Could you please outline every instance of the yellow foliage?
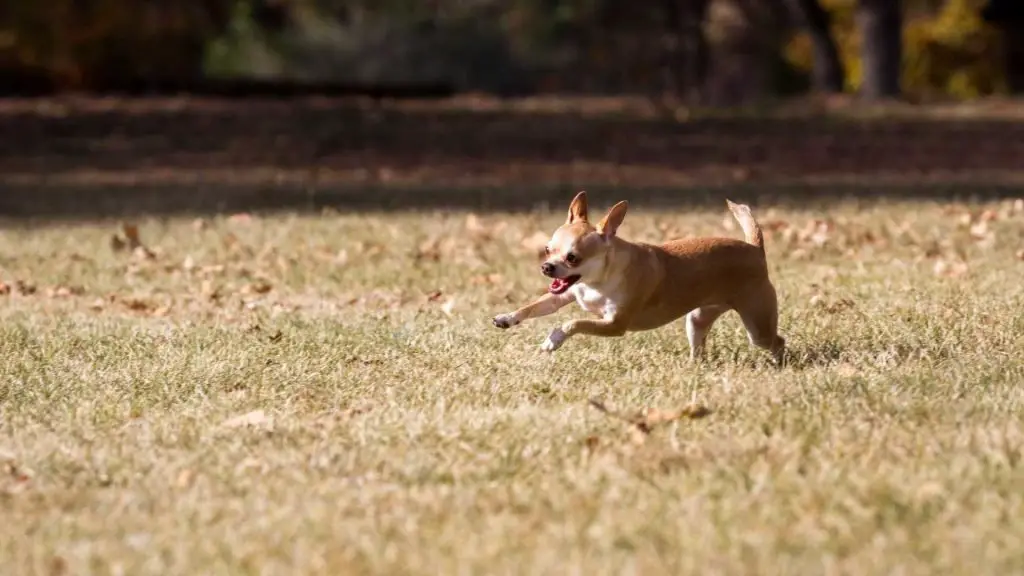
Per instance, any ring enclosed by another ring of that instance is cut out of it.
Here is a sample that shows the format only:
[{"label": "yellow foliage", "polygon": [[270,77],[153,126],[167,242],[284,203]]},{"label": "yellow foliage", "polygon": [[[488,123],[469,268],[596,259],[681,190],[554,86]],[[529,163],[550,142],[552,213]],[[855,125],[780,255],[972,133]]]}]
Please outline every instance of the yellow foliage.
[{"label": "yellow foliage", "polygon": [[[1004,73],[1001,63],[1000,35],[981,20],[978,12],[985,0],[947,0],[936,14],[928,16],[908,16],[903,33],[903,61],[902,82],[905,93],[927,96],[941,95],[956,98],[968,98],[1004,92],[1006,87]],[[846,90],[857,91],[862,81],[862,71],[860,55],[861,39],[856,24],[856,0],[822,0],[822,4],[831,16],[831,26],[846,72]],[[808,35],[802,31],[794,35],[783,50],[787,61],[798,69],[810,72],[813,60],[811,45]]]}]

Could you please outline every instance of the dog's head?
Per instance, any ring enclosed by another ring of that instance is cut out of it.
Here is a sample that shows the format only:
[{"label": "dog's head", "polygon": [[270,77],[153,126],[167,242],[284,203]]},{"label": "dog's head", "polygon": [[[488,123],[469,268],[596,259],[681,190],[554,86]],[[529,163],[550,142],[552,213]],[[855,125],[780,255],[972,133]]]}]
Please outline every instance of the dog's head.
[{"label": "dog's head", "polygon": [[566,222],[556,230],[545,248],[545,259],[541,266],[541,271],[544,275],[553,279],[548,291],[554,294],[562,294],[579,281],[595,280],[603,277],[611,242],[623,220],[627,210],[627,203],[623,200],[612,207],[596,227],[589,222],[586,192],[580,191],[570,203]]}]

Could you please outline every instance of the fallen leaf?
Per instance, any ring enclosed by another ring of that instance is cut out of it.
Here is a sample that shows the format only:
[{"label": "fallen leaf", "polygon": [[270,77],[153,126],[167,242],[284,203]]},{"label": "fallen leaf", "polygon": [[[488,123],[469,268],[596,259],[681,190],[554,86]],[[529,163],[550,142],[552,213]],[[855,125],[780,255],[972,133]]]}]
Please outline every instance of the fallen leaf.
[{"label": "fallen leaf", "polygon": [[195,473],[190,469],[182,469],[177,476],[176,483],[175,483],[178,488],[185,488],[189,487],[192,483]]},{"label": "fallen leaf", "polygon": [[967,263],[961,260],[949,260],[941,259],[936,261],[933,267],[933,272],[937,275],[952,278],[962,276],[968,272],[968,267]]},{"label": "fallen leaf", "polygon": [[113,234],[109,240],[111,250],[115,252],[119,252],[123,250],[127,247],[127,243],[117,234]]},{"label": "fallen leaf", "polygon": [[269,293],[272,289],[272,285],[267,282],[262,280],[258,280],[246,286],[246,291],[251,293],[260,294],[264,294]]},{"label": "fallen leaf", "polygon": [[989,220],[981,219],[969,227],[969,232],[972,238],[976,240],[980,240],[985,238],[990,235]]},{"label": "fallen leaf", "polygon": [[152,260],[156,258],[156,253],[144,246],[138,246],[132,250],[132,254],[136,259],[143,260]]},{"label": "fallen leaf", "polygon": [[69,568],[67,560],[60,556],[54,556],[50,559],[49,566],[49,576],[62,576],[69,573]]},{"label": "fallen leaf", "polygon": [[202,281],[201,288],[201,294],[207,299],[211,301],[218,301],[222,296],[220,288],[212,281],[208,279]]},{"label": "fallen leaf", "polygon": [[2,282],[0,282],[0,295],[9,295],[11,292],[11,286],[6,283]]},{"label": "fallen leaf", "polygon": [[441,299],[443,295],[442,291],[438,290],[434,290],[428,294],[426,298],[428,302],[435,302]]},{"label": "fallen leaf", "polygon": [[136,298],[132,298],[123,301],[123,304],[130,310],[138,312],[147,312],[151,309],[152,305],[144,300]]},{"label": "fallen leaf", "polygon": [[76,286],[71,286],[59,285],[59,286],[48,288],[45,292],[46,296],[52,298],[62,298],[81,295],[85,293],[84,287]]},{"label": "fallen leaf", "polygon": [[142,246],[142,244],[139,233],[138,226],[132,223],[122,223],[122,231],[127,241],[127,247],[133,250],[137,247]]},{"label": "fallen leaf", "polygon": [[272,418],[268,417],[263,409],[259,409],[240,415],[231,418],[221,423],[221,427],[226,428],[256,427],[259,426],[272,426],[273,422]]},{"label": "fallen leaf", "polygon": [[15,283],[15,287],[17,291],[20,295],[31,295],[36,293],[37,289],[35,285],[18,279]]},{"label": "fallen leaf", "polygon": [[278,330],[273,334],[268,337],[268,341],[271,343],[276,343],[280,341],[283,337],[283,333],[279,330]]},{"label": "fallen leaf", "polygon": [[441,307],[442,312],[448,316],[452,316],[454,309],[456,305],[456,302],[454,298],[449,298]]},{"label": "fallen leaf", "polygon": [[611,417],[622,421],[630,425],[630,432],[632,440],[636,443],[642,443],[645,436],[651,433],[654,426],[684,418],[697,419],[705,417],[711,413],[710,409],[702,405],[693,403],[679,410],[667,411],[651,408],[632,414],[626,414],[610,409],[600,399],[590,398],[589,404],[603,413]]},{"label": "fallen leaf", "polygon": [[441,259],[440,240],[435,238],[422,242],[413,256],[416,260],[438,261]]}]

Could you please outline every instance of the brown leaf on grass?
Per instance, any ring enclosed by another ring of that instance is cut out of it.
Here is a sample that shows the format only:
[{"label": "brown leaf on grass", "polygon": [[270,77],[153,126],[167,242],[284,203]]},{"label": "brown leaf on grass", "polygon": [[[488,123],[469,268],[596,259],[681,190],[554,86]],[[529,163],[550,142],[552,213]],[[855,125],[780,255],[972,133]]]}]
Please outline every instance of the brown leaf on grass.
[{"label": "brown leaf on grass", "polygon": [[216,302],[221,299],[222,295],[221,288],[211,280],[207,279],[201,283],[201,293],[203,297],[210,301]]},{"label": "brown leaf on grass", "polygon": [[139,259],[146,260],[155,259],[156,254],[142,243],[139,232],[138,225],[133,223],[123,223],[122,226],[123,239],[115,234],[111,239],[111,249],[116,252],[126,249],[130,250],[133,256]]},{"label": "brown leaf on grass", "polygon": [[84,294],[85,290],[80,286],[74,286],[58,285],[58,286],[47,288],[45,291],[45,295],[50,298],[64,298],[72,296],[79,296]]},{"label": "brown leaf on grass", "polygon": [[968,272],[968,266],[966,262],[962,260],[956,260],[938,259],[933,266],[933,271],[936,275],[951,278],[962,276]]},{"label": "brown leaf on grass", "polygon": [[645,436],[650,434],[654,428],[658,425],[675,421],[685,418],[698,419],[708,416],[711,412],[707,407],[694,403],[680,409],[668,411],[654,408],[649,408],[633,413],[625,413],[613,410],[606,406],[603,401],[597,398],[590,398],[589,404],[607,416],[620,420],[628,424],[633,442],[642,443]]},{"label": "brown leaf on grass", "polygon": [[442,255],[440,246],[441,242],[439,238],[432,238],[422,242],[414,253],[413,258],[418,261],[426,260],[435,262],[440,260]]},{"label": "brown leaf on grass", "polygon": [[130,310],[136,312],[148,312],[153,309],[153,305],[145,300],[137,298],[131,298],[122,301],[123,305],[127,307]]},{"label": "brown leaf on grass", "polygon": [[273,287],[270,283],[264,280],[257,280],[244,286],[241,291],[244,294],[256,294],[261,295],[266,294],[272,291]]},{"label": "brown leaf on grass", "polygon": [[440,300],[443,296],[443,292],[439,290],[435,290],[427,294],[426,298],[428,302],[435,302]]},{"label": "brown leaf on grass", "polygon": [[835,228],[834,223],[830,220],[810,220],[807,224],[799,236],[802,241],[808,242],[817,247],[824,246],[830,239]]},{"label": "brown leaf on grass", "polygon": [[177,476],[175,484],[177,488],[186,488],[191,486],[193,480],[195,475],[194,471],[190,469],[182,469]]},{"label": "brown leaf on grass", "polygon": [[238,247],[240,243],[238,237],[233,233],[229,232],[220,238],[224,247],[229,250],[233,250]]},{"label": "brown leaf on grass", "polygon": [[272,343],[276,343],[281,341],[283,337],[283,334],[279,329],[272,334],[268,338],[268,342]]},{"label": "brown leaf on grass", "polygon": [[126,239],[126,242],[129,249],[134,249],[142,245],[137,225],[132,223],[122,223],[122,231]]},{"label": "brown leaf on grass", "polygon": [[14,285],[17,293],[24,296],[36,294],[37,290],[35,285],[25,281],[20,280],[16,280]]},{"label": "brown leaf on grass", "polygon": [[267,416],[264,410],[260,409],[230,418],[221,423],[220,427],[230,429],[248,427],[272,427],[273,423],[273,419]]},{"label": "brown leaf on grass", "polygon": [[2,282],[0,282],[0,295],[8,295],[10,294],[12,290],[10,285],[6,283]]},{"label": "brown leaf on grass", "polygon": [[449,317],[453,315],[456,304],[456,300],[453,298],[448,298],[441,306],[441,311]]}]

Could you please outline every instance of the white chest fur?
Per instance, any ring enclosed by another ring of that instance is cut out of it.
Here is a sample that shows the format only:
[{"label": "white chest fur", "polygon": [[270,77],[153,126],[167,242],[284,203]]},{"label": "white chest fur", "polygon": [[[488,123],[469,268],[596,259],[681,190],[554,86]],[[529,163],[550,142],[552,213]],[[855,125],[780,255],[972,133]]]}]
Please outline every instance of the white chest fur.
[{"label": "white chest fur", "polygon": [[617,308],[617,306],[614,298],[592,286],[580,282],[574,285],[571,289],[579,305],[585,310],[594,314],[607,318],[613,316]]}]

